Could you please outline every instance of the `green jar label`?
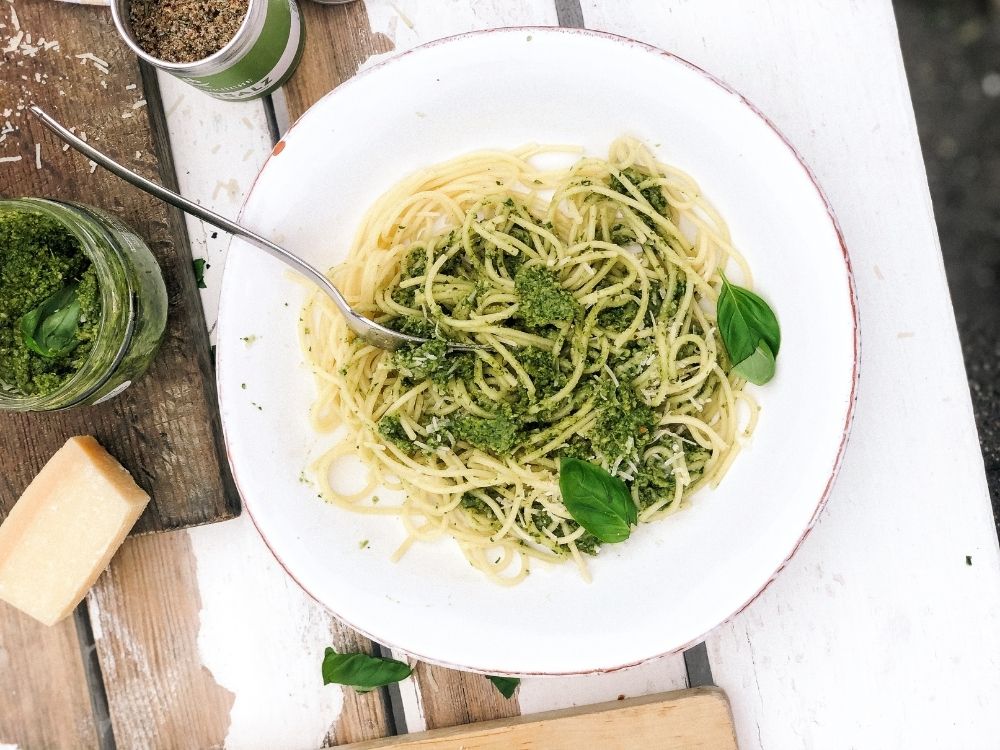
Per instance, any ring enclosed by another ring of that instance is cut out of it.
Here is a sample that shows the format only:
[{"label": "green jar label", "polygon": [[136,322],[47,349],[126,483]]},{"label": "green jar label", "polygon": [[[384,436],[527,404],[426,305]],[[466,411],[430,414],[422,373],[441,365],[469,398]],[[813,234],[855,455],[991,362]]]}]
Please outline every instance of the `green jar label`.
[{"label": "green jar label", "polygon": [[254,99],[271,92],[283,83],[294,69],[300,56],[304,38],[302,21],[294,0],[268,0],[266,15],[255,40],[247,51],[222,71],[204,76],[179,75],[187,82],[217,98],[234,101]]}]

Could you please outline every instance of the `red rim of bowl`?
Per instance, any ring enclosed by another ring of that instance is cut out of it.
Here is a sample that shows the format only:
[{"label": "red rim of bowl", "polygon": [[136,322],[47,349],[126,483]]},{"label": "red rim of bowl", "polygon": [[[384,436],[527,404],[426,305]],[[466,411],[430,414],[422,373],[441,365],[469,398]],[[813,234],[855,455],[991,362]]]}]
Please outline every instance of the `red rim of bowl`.
[{"label": "red rim of bowl", "polygon": [[[732,619],[752,604],[768,587],[793,557],[816,523],[827,502],[842,463],[854,416],[859,378],[860,352],[860,329],[856,287],[849,253],[838,221],[831,204],[813,172],[790,141],[760,109],[725,81],[680,56],[643,42],[621,35],[587,29],[543,26],[518,26],[473,31],[445,37],[417,46],[378,63],[356,74],[323,96],[292,123],[268,156],[247,192],[239,213],[240,221],[256,184],[272,159],[282,152],[287,135],[322,102],[344,88],[355,84],[373,71],[393,64],[407,56],[434,47],[463,39],[497,33],[551,33],[595,37],[631,46],[672,60],[692,70],[737,99],[757,116],[782,142],[804,171],[824,205],[839,242],[846,270],[852,315],[854,356],[851,390],[840,444],[828,480],[807,526],[781,563],[755,593],[728,616],[699,636],[683,644],[632,662],[611,667],[559,672],[513,672],[500,668],[474,668],[424,656],[405,648],[390,643],[356,626],[322,601],[299,580],[280,557],[255,519],[231,457],[225,415],[222,405],[221,373],[225,359],[219,349],[216,380],[227,459],[244,508],[268,549],[285,572],[308,596],[342,622],[372,641],[403,652],[418,660],[462,671],[505,676],[565,676],[609,673],[633,667],[663,657],[675,654],[703,640],[711,632]],[[224,300],[220,300],[220,320]]]}]

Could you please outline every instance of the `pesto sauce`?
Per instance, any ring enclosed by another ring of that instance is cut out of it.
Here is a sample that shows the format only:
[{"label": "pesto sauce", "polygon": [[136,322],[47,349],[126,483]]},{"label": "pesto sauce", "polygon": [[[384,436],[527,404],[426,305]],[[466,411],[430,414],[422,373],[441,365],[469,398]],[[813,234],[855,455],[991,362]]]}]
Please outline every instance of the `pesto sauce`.
[{"label": "pesto sauce", "polygon": [[[511,217],[521,216],[552,230],[510,197],[497,206],[498,212],[508,214],[508,222],[495,228],[517,252],[475,234],[464,246],[455,231],[411,247],[400,266],[398,282],[389,291],[390,299],[414,312],[382,321],[395,330],[432,340],[427,343],[394,351],[391,362],[409,386],[428,380],[444,396],[460,382],[475,404],[489,414],[483,418],[461,408],[445,417],[422,417],[416,440],[411,438],[396,415],[384,416],[377,425],[382,437],[408,455],[433,453],[439,445],[472,446],[503,459],[514,454],[528,439],[558,435],[559,404],[549,410],[533,411],[532,406],[563,388],[573,367],[569,356],[571,346],[587,360],[588,369],[601,352],[572,334],[585,319],[581,306],[552,270],[530,259],[527,249],[551,256],[546,239],[519,226]],[[569,397],[577,406],[594,397],[597,422],[587,434],[571,436],[555,454],[600,464],[606,469],[618,462],[629,465],[635,476],[627,483],[643,508],[674,492],[676,480],[671,467],[660,460],[641,461],[643,449],[653,442],[657,416],[630,384],[658,353],[653,340],[636,340],[610,353],[606,368],[590,368]],[[519,312],[502,325],[545,337],[553,343],[553,352],[531,346],[509,346],[509,352],[532,380],[533,394],[521,383],[503,388],[500,404],[471,384],[477,367],[475,354],[447,351],[447,330],[423,297],[423,284],[400,285],[422,276],[446,254],[435,281],[450,291],[435,301],[443,313],[455,319],[467,319],[472,312],[495,312],[482,300],[498,288],[491,276],[498,273],[513,282]],[[687,283],[681,273],[669,289],[654,280],[650,285],[647,313],[664,320],[676,314]],[[627,297],[597,315],[596,326],[607,334],[621,333],[632,323],[640,308],[635,300]],[[491,508],[480,497],[488,488],[463,495],[459,507],[487,524],[500,524]],[[638,243],[636,233],[624,224],[615,224],[597,238],[623,246]],[[682,444],[689,473],[694,480],[702,473],[709,452]],[[654,185],[639,189],[655,210],[666,216],[668,206],[660,188]],[[526,531],[541,537],[554,520],[544,511],[535,512]],[[586,554],[597,554],[601,541],[588,532],[576,540],[577,549]],[[637,187],[652,178],[632,167],[622,175]],[[599,282],[597,290],[616,283],[621,279],[613,274]],[[610,178],[610,188],[630,194],[622,182]],[[579,528],[575,521],[565,520],[569,533]],[[680,425],[676,432],[687,440],[687,429]],[[648,216],[639,217],[655,231]]]},{"label": "pesto sauce", "polygon": [[[41,214],[24,211],[0,212],[0,388],[24,396],[43,396],[54,392],[82,366],[90,353],[100,323],[101,303],[96,273],[77,240],[60,222]],[[73,282],[78,282],[77,297],[81,310],[74,349],[55,357],[44,357],[28,348],[24,343],[19,328],[20,319],[52,295]]]},{"label": "pesto sauce", "polygon": [[569,291],[561,287],[557,278],[553,272],[541,266],[524,266],[518,270],[514,278],[516,291],[519,298],[519,309],[518,314],[528,327],[535,329],[563,321],[571,321],[582,312],[579,304]]}]

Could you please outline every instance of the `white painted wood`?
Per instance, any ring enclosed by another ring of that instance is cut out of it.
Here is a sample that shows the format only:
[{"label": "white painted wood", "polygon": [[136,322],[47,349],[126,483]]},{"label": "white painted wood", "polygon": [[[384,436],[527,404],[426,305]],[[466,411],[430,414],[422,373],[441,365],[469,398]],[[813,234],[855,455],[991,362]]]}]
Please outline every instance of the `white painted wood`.
[{"label": "white painted wood", "polygon": [[605,0],[583,3],[587,26],[632,36],[681,54],[736,86],[776,122],[816,172],[839,217],[855,267],[862,322],[861,388],[853,433],[839,481],[819,524],[772,586],[754,604],[707,639],[716,681],[730,692],[741,748],[979,748],[996,747],[1000,724],[1000,560],[966,382],[890,2],[842,0],[805,4],[791,0],[750,3],[731,0],[692,3]]},{"label": "white painted wood", "polygon": [[[225,747],[231,750],[278,747],[307,749],[319,747],[341,712],[342,690],[323,686],[319,674],[323,650],[330,640],[331,615],[314,602],[285,574],[261,540],[248,515],[179,533],[189,534],[196,565],[201,608],[198,644],[201,661],[217,682],[235,695]],[[228,217],[236,217],[245,195],[272,147],[262,102],[232,103],[218,101],[163,73],[159,76],[179,186],[185,196]],[[186,219],[194,256],[208,260],[202,300],[209,329],[214,332],[224,262],[230,237],[192,217]]]},{"label": "white painted wood", "polygon": [[[993,747],[1000,725],[1000,585],[1000,563],[938,244],[889,2],[832,1],[808,5],[782,0],[749,4],[728,0],[696,3],[604,0],[583,3],[587,25],[629,35],[675,51],[726,79],[760,105],[807,158],[833,202],[853,255],[861,305],[863,348],[862,386],[853,437],[840,480],[819,525],[777,581],[755,604],[709,637],[716,680],[730,693],[742,747]],[[322,613],[284,579],[245,518],[192,531],[202,597],[203,659],[222,684],[237,693],[230,747],[248,747],[280,727],[283,746],[305,746],[320,724],[312,714],[318,689],[293,676],[315,668],[309,646],[322,644]],[[242,105],[252,126],[244,125],[235,105],[216,102],[163,78],[168,111],[180,93],[198,102],[185,117],[182,102],[169,119],[179,180],[187,195],[234,214],[239,202],[224,186],[233,178],[237,195],[245,190],[269,148],[260,105]],[[431,39],[475,28],[521,23],[555,23],[549,2],[424,3],[420,0],[368,2],[372,28],[394,39],[397,52]],[[674,657],[610,676],[523,681],[519,698],[525,712],[683,686],[683,662]],[[209,246],[204,233],[189,225],[197,256],[207,253],[211,264],[204,297],[210,326],[226,240]],[[263,632],[273,653],[251,689],[237,664],[248,652],[220,639],[220,632],[257,652]],[[259,628],[253,624],[264,604],[250,583],[261,579],[287,612]],[[420,727],[419,696],[403,694],[409,728]],[[319,708],[326,722],[336,719],[335,700]],[[283,654],[293,657],[294,667],[278,669]],[[271,700],[275,709],[253,711]],[[246,708],[236,711],[242,689]]]},{"label": "white painted wood", "polygon": [[[220,102],[166,73],[157,72],[180,192],[190,199],[229,218],[236,218],[247,190],[271,150],[271,141],[261,101],[241,102]],[[206,259],[205,289],[201,290],[202,303],[213,343],[224,262],[231,237],[194,217],[185,216],[194,258]]]}]

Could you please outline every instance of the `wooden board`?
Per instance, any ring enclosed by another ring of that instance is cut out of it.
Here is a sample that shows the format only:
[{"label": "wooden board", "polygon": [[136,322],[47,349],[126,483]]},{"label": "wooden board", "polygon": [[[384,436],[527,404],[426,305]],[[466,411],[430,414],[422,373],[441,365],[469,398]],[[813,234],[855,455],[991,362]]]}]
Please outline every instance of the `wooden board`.
[{"label": "wooden board", "polygon": [[491,721],[350,745],[351,750],[491,750],[585,750],[590,748],[606,750],[736,750],[737,746],[729,703],[723,691],[717,688],[697,688],[680,691],[520,717]]},{"label": "wooden board", "polygon": [[94,747],[98,740],[73,617],[69,618],[52,627],[46,627],[18,611],[6,607],[0,610],[0,748],[18,747],[23,748]]},{"label": "wooden board", "polygon": [[[0,17],[13,13],[24,39],[32,38],[33,56],[21,50],[7,54],[0,70],[0,108],[13,110],[7,118],[15,128],[0,144],[0,156],[22,158],[0,164],[0,182],[4,196],[50,196],[89,203],[109,210],[135,229],[147,241],[163,270],[170,302],[168,331],[161,349],[148,374],[110,403],[56,413],[0,414],[0,516],[1,520],[31,479],[70,435],[93,434],[128,468],[153,499],[135,528],[136,533],[178,528],[232,517],[240,511],[222,448],[209,347],[183,224],[178,213],[100,169],[92,172],[85,157],[62,150],[61,144],[23,109],[34,101],[65,124],[85,133],[89,141],[147,177],[173,183],[173,168],[165,142],[155,77],[141,75],[137,60],[116,34],[107,9],[75,6],[43,0],[21,0],[0,8]],[[0,33],[0,43],[10,44],[14,24],[11,16]],[[60,42],[57,48],[38,46],[41,39]],[[79,56],[88,55],[107,63],[107,74],[94,59]]]}]

